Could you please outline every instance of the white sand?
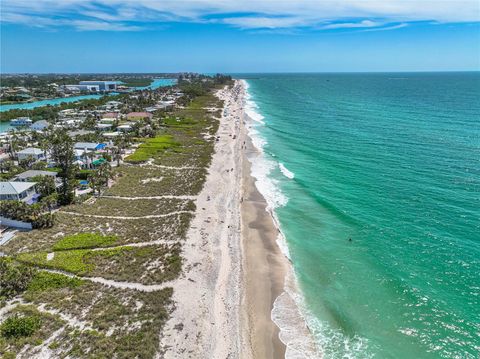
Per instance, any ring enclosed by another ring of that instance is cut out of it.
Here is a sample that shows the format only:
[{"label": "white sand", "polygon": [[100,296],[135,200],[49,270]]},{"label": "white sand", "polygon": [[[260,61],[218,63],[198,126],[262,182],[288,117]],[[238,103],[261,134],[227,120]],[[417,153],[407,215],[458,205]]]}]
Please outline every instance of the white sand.
[{"label": "white sand", "polygon": [[[233,89],[224,89],[218,93],[219,98],[226,102],[217,135],[220,139],[215,145],[215,152],[205,185],[197,200],[197,210],[183,247],[184,265],[184,275],[173,284],[176,308],[166,326],[161,344],[162,351],[157,357],[174,358],[264,358],[283,357],[285,348],[278,338],[278,329],[271,320],[271,311],[275,297],[283,287],[283,271],[277,266],[271,267],[271,257],[276,255],[276,230],[270,217],[265,210],[266,203],[255,188],[245,154],[247,138],[243,122],[245,89],[240,81],[236,81]],[[249,229],[254,222],[261,224],[256,230]],[[261,275],[256,271],[261,267]],[[278,274],[271,271],[278,270]]]},{"label": "white sand", "polygon": [[239,118],[242,100],[235,101],[234,91],[242,92],[238,82],[234,90],[223,90],[218,93],[219,98],[225,100],[226,111],[229,115],[222,117],[217,135],[220,139],[215,145],[215,152],[205,185],[197,200],[197,211],[183,247],[185,261],[183,277],[174,285],[174,294],[173,298],[176,303],[176,309],[166,327],[161,345],[165,351],[165,358],[236,358],[242,351],[242,357],[249,357],[242,340],[239,308],[242,291],[241,270],[240,202],[241,194],[241,142],[239,138],[241,124]]}]

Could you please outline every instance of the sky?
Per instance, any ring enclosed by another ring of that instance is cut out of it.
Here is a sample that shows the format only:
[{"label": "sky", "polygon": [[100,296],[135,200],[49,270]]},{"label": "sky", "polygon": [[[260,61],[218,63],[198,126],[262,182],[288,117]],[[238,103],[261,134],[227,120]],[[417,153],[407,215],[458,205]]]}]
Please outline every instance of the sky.
[{"label": "sky", "polygon": [[209,73],[274,72],[452,71],[480,71],[480,0],[295,0],[35,0],[0,0],[0,71],[4,73],[89,72],[174,72],[187,71]]}]

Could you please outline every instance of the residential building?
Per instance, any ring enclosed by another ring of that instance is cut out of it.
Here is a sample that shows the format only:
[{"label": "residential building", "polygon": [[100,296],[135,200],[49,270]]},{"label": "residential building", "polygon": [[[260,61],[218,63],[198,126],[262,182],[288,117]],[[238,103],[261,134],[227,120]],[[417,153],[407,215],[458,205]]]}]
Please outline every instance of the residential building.
[{"label": "residential building", "polygon": [[57,172],[50,171],[36,170],[28,170],[26,171],[21,173],[17,175],[13,178],[13,181],[20,182],[28,182],[33,178],[39,176],[49,176],[55,178],[56,178],[57,174]]},{"label": "residential building", "polygon": [[35,188],[36,182],[0,182],[0,200],[18,200],[23,201],[29,203],[34,203],[38,195]]},{"label": "residential building", "polygon": [[88,152],[92,152],[104,149],[106,146],[106,144],[102,143],[94,143],[80,142],[76,142],[73,149],[84,150]]},{"label": "residential building", "polygon": [[105,131],[111,129],[113,125],[110,123],[97,123],[95,126],[98,130],[103,131]]},{"label": "residential building", "polygon": [[28,117],[18,117],[20,118],[13,119],[10,121],[10,125],[13,126],[29,126],[32,124],[32,120]]},{"label": "residential building", "polygon": [[118,131],[127,132],[132,130],[132,126],[129,124],[122,124],[124,125],[119,125],[117,128]]},{"label": "residential building", "polygon": [[33,147],[29,147],[17,152],[17,157],[19,161],[25,160],[31,158],[36,161],[45,159],[45,153],[42,149]]},{"label": "residential building", "polygon": [[39,120],[41,121],[37,121],[32,124],[31,129],[37,131],[42,131],[48,127],[49,126],[49,122],[45,120]]}]

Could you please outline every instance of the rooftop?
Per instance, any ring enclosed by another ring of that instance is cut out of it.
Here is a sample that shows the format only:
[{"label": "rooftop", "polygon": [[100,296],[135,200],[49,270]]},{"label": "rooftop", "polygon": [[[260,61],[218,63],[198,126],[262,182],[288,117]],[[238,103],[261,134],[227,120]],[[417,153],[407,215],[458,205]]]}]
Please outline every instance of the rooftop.
[{"label": "rooftop", "polygon": [[21,193],[27,190],[32,187],[37,183],[34,182],[0,182],[0,194],[5,195],[16,195]]},{"label": "rooftop", "polygon": [[43,149],[31,147],[30,148],[26,148],[22,150],[17,152],[18,154],[35,155],[39,155],[44,153]]},{"label": "rooftop", "polygon": [[20,180],[30,178],[37,176],[50,176],[55,177],[57,174],[57,172],[50,171],[34,170],[28,170],[15,176],[15,180]]}]

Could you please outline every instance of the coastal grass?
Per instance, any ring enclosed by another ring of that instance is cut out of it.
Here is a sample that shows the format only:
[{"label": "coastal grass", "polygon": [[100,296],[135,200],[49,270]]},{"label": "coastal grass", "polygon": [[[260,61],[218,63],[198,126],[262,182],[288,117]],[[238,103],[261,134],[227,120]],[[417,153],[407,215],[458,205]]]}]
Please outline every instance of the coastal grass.
[{"label": "coastal grass", "polygon": [[80,233],[73,235],[67,236],[61,239],[61,240],[54,244],[53,249],[55,251],[69,250],[76,249],[94,248],[98,247],[111,246],[117,241],[117,237],[112,235],[106,236],[96,233]]},{"label": "coastal grass", "polygon": [[[26,293],[25,300],[30,301],[33,305],[40,306],[48,303],[49,309],[67,316],[75,318],[88,328],[81,330],[66,323],[63,330],[49,346],[54,357],[97,358],[153,358],[159,347],[160,334],[172,308],[172,287],[152,292],[142,292],[126,289],[109,288],[96,283],[86,282],[82,285],[66,287],[60,290],[46,290]],[[25,356],[32,354],[36,347],[27,349]],[[20,348],[16,348],[12,353],[18,353]]]},{"label": "coastal grass", "polygon": [[50,290],[58,290],[64,288],[75,288],[85,283],[85,281],[77,278],[72,278],[58,273],[54,273],[43,271],[37,271],[35,275],[32,279],[27,288],[28,291],[33,293]]},{"label": "coastal grass", "polygon": [[94,265],[85,263],[84,258],[89,250],[72,250],[68,251],[64,251],[56,252],[54,256],[50,261],[47,257],[48,253],[46,252],[20,253],[16,258],[18,261],[44,268],[66,271],[74,274],[83,275],[92,270]]},{"label": "coastal grass", "polygon": [[176,245],[171,246],[163,245],[153,245],[144,247],[130,247],[126,250],[111,250],[90,252],[85,259],[86,262],[94,264],[94,269],[88,273],[88,276],[100,276],[104,278],[119,281],[132,281],[148,285],[153,284],[158,284],[176,279],[180,274],[182,266],[182,262],[180,254],[180,246]]},{"label": "coastal grass", "polygon": [[[85,277],[92,276],[118,281],[145,284],[167,283],[178,278],[182,270],[182,245],[195,209],[194,201],[181,199],[156,200],[134,200],[103,197],[87,204],[76,204],[65,208],[70,214],[58,211],[56,224],[51,228],[17,234],[2,250],[28,265],[59,270]],[[172,287],[149,293],[126,289],[113,288],[81,279],[39,270],[22,296],[23,300],[73,318],[84,326],[83,330],[69,322],[64,324],[64,329],[49,345],[54,357],[97,358],[154,358],[158,353],[162,329],[174,305],[172,301]],[[216,132],[219,125],[222,104],[212,93],[197,98],[187,107],[173,111],[170,116],[162,120],[160,131],[154,139],[143,139],[128,164],[115,169],[115,185],[106,191],[106,195],[132,197],[196,195],[202,189],[214,149]],[[172,213],[178,211],[192,211],[191,213],[173,214],[165,217],[125,219],[120,216],[133,217]],[[124,247],[123,244],[158,241],[166,242],[138,247]],[[23,346],[24,356],[32,355],[36,348]],[[88,217],[88,215],[112,216],[107,218]],[[48,252],[54,252],[53,258],[47,261]],[[143,163],[152,159],[153,165]],[[114,241],[103,237],[115,237]],[[164,168],[156,165],[179,168]]]},{"label": "coastal grass", "polygon": [[[156,218],[121,219],[103,218],[95,218],[84,216],[65,214],[60,211],[57,214],[55,225],[51,228],[26,232],[19,232],[14,239],[2,247],[2,251],[11,255],[16,255],[27,252],[36,252],[40,251],[49,252],[53,252],[53,247],[62,237],[88,232],[97,233],[106,236],[115,236],[118,238],[114,245],[122,245],[131,243],[148,242],[159,240],[175,243],[183,241],[186,235],[193,213],[182,213],[164,217]],[[129,201],[138,206],[142,205],[136,201]]]},{"label": "coastal grass", "polygon": [[41,312],[32,305],[18,305],[5,314],[6,319],[0,326],[0,357],[5,358],[15,358],[20,351],[25,347],[32,348],[38,347],[56,331],[62,327],[65,323],[58,316],[49,313]]},{"label": "coastal grass", "polygon": [[169,135],[162,135],[152,138],[144,139],[134,153],[126,157],[125,160],[126,162],[133,163],[144,162],[153,157],[157,155],[157,153],[179,146],[179,143],[174,141],[173,136]]},{"label": "coastal grass", "polygon": [[[43,268],[63,271],[80,276],[102,277],[108,279],[119,281],[132,281],[144,284],[157,284],[177,278],[181,270],[180,247],[175,245],[171,246],[163,245],[154,245],[143,247],[120,247],[98,250],[83,249],[79,250],[64,250],[54,253],[54,257],[48,261],[47,252],[22,253],[15,258],[21,262]],[[33,283],[34,288],[41,287],[39,280],[47,280],[44,276]]]},{"label": "coastal grass", "polygon": [[161,168],[146,165],[141,167],[125,166],[117,170],[117,180],[116,184],[105,192],[105,195],[109,195],[129,197],[143,197],[169,195],[175,196],[190,195],[197,195],[201,190],[206,177],[207,172],[206,167],[173,169]]},{"label": "coastal grass", "polygon": [[137,200],[102,197],[97,199],[93,204],[86,204],[71,206],[66,210],[82,214],[116,216],[128,216],[137,217],[152,215],[161,215],[179,211],[195,211],[195,203],[191,200],[171,198],[161,199],[143,199]]}]

